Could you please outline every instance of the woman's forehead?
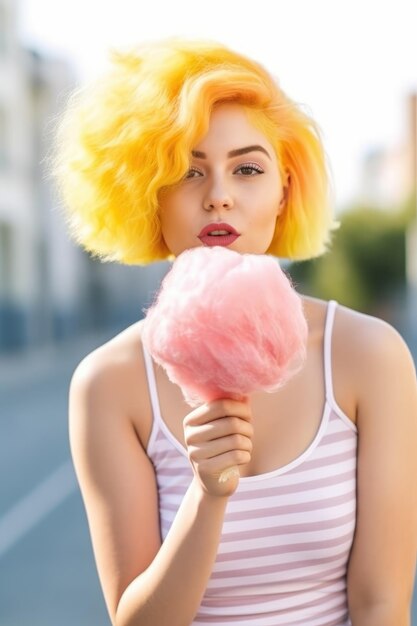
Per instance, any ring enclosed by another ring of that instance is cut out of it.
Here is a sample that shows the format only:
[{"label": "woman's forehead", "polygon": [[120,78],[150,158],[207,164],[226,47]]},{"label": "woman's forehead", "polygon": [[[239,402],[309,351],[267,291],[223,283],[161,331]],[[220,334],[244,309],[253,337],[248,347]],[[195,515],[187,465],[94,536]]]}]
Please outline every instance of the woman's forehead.
[{"label": "woman's forehead", "polygon": [[220,103],[214,107],[210,117],[207,133],[197,142],[193,148],[193,152],[205,152],[212,146],[221,144],[231,151],[239,149],[247,145],[260,145],[269,152],[268,147],[271,147],[268,139],[251,121],[244,106],[238,103]]}]

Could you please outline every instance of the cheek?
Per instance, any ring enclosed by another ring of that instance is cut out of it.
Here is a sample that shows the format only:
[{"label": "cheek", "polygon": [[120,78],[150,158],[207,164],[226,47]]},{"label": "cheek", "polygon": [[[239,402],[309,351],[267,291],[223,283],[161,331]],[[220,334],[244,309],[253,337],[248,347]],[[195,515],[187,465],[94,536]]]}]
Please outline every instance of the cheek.
[{"label": "cheek", "polygon": [[172,225],[180,219],[180,214],[179,209],[180,203],[174,194],[171,194],[169,197],[165,198],[161,205],[160,213],[161,225],[163,229],[172,229]]},{"label": "cheek", "polygon": [[181,233],[181,229],[178,225],[179,219],[178,221],[177,213],[174,206],[170,203],[169,205],[167,204],[161,208],[160,219],[161,233],[168,247],[172,250],[172,246],[175,240],[175,235],[176,231]]},{"label": "cheek", "polygon": [[193,200],[190,196],[190,194],[178,189],[178,190],[172,192],[166,197],[162,207],[161,214],[162,213],[167,224],[186,223],[191,214],[190,208],[193,206]]},{"label": "cheek", "polygon": [[169,203],[166,202],[161,208],[160,214],[161,234],[166,244],[173,254],[177,255],[186,247],[191,246],[194,240],[193,233],[196,225],[192,223],[192,213],[187,209],[187,205],[177,197],[175,201],[171,198]]},{"label": "cheek", "polygon": [[270,192],[269,197],[269,207],[270,215],[276,220],[278,217],[281,210],[281,204],[283,191],[281,187],[279,186],[273,185]]},{"label": "cheek", "polygon": [[271,223],[275,224],[279,214],[279,210],[280,196],[276,195],[275,189],[271,189],[271,193],[265,196],[261,205],[262,208],[258,215],[261,218],[265,225]]}]

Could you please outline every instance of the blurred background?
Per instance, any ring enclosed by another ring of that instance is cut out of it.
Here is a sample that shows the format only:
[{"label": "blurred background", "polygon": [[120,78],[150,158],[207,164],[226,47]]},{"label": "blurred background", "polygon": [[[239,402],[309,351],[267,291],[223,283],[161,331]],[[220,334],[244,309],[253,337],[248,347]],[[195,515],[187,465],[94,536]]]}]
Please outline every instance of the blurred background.
[{"label": "blurred background", "polygon": [[[400,331],[417,357],[417,212],[416,207],[417,147],[417,4],[410,0],[396,2],[311,0],[274,1],[213,0],[208,4],[179,0],[168,5],[162,0],[144,4],[125,0],[55,2],[51,0],[0,0],[0,613],[1,626],[109,626],[90,545],[87,522],[70,460],[67,429],[67,392],[72,371],[84,355],[142,316],[168,267],[164,262],[145,268],[98,263],[69,241],[46,166],[57,121],[71,91],[103,70],[110,49],[171,35],[213,38],[263,63],[277,78],[285,91],[316,119],[320,126],[333,175],[335,206],[341,225],[328,255],[314,261],[294,264],[287,268],[300,290],[386,319]],[[414,622],[417,626],[417,610],[414,606]]]}]

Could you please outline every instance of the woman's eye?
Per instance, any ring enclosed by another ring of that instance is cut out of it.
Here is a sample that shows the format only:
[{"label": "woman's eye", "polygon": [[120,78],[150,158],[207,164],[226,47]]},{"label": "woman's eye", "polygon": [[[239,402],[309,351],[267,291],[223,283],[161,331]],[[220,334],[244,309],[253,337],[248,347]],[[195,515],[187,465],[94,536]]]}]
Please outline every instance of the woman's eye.
[{"label": "woman's eye", "polygon": [[186,179],[195,178],[203,174],[198,170],[194,168],[190,168],[186,174],[184,178]]},{"label": "woman's eye", "polygon": [[236,172],[240,172],[245,176],[251,176],[264,173],[261,167],[256,164],[252,163],[248,163],[250,164],[244,164],[238,167],[236,171]]}]

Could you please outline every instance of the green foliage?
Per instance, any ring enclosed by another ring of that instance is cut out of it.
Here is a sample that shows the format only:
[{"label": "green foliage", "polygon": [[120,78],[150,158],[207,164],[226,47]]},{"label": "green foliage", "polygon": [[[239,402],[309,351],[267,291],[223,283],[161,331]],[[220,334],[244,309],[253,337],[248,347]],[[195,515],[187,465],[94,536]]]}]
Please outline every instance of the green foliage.
[{"label": "green foliage", "polygon": [[325,256],[309,261],[292,264],[288,270],[296,286],[305,293],[328,300],[333,298],[342,304],[361,311],[372,312],[382,303],[403,289],[405,285],[405,232],[412,215],[414,203],[410,201],[402,209],[384,210],[368,207],[356,207],[340,215],[341,227],[334,234],[331,250]]}]

